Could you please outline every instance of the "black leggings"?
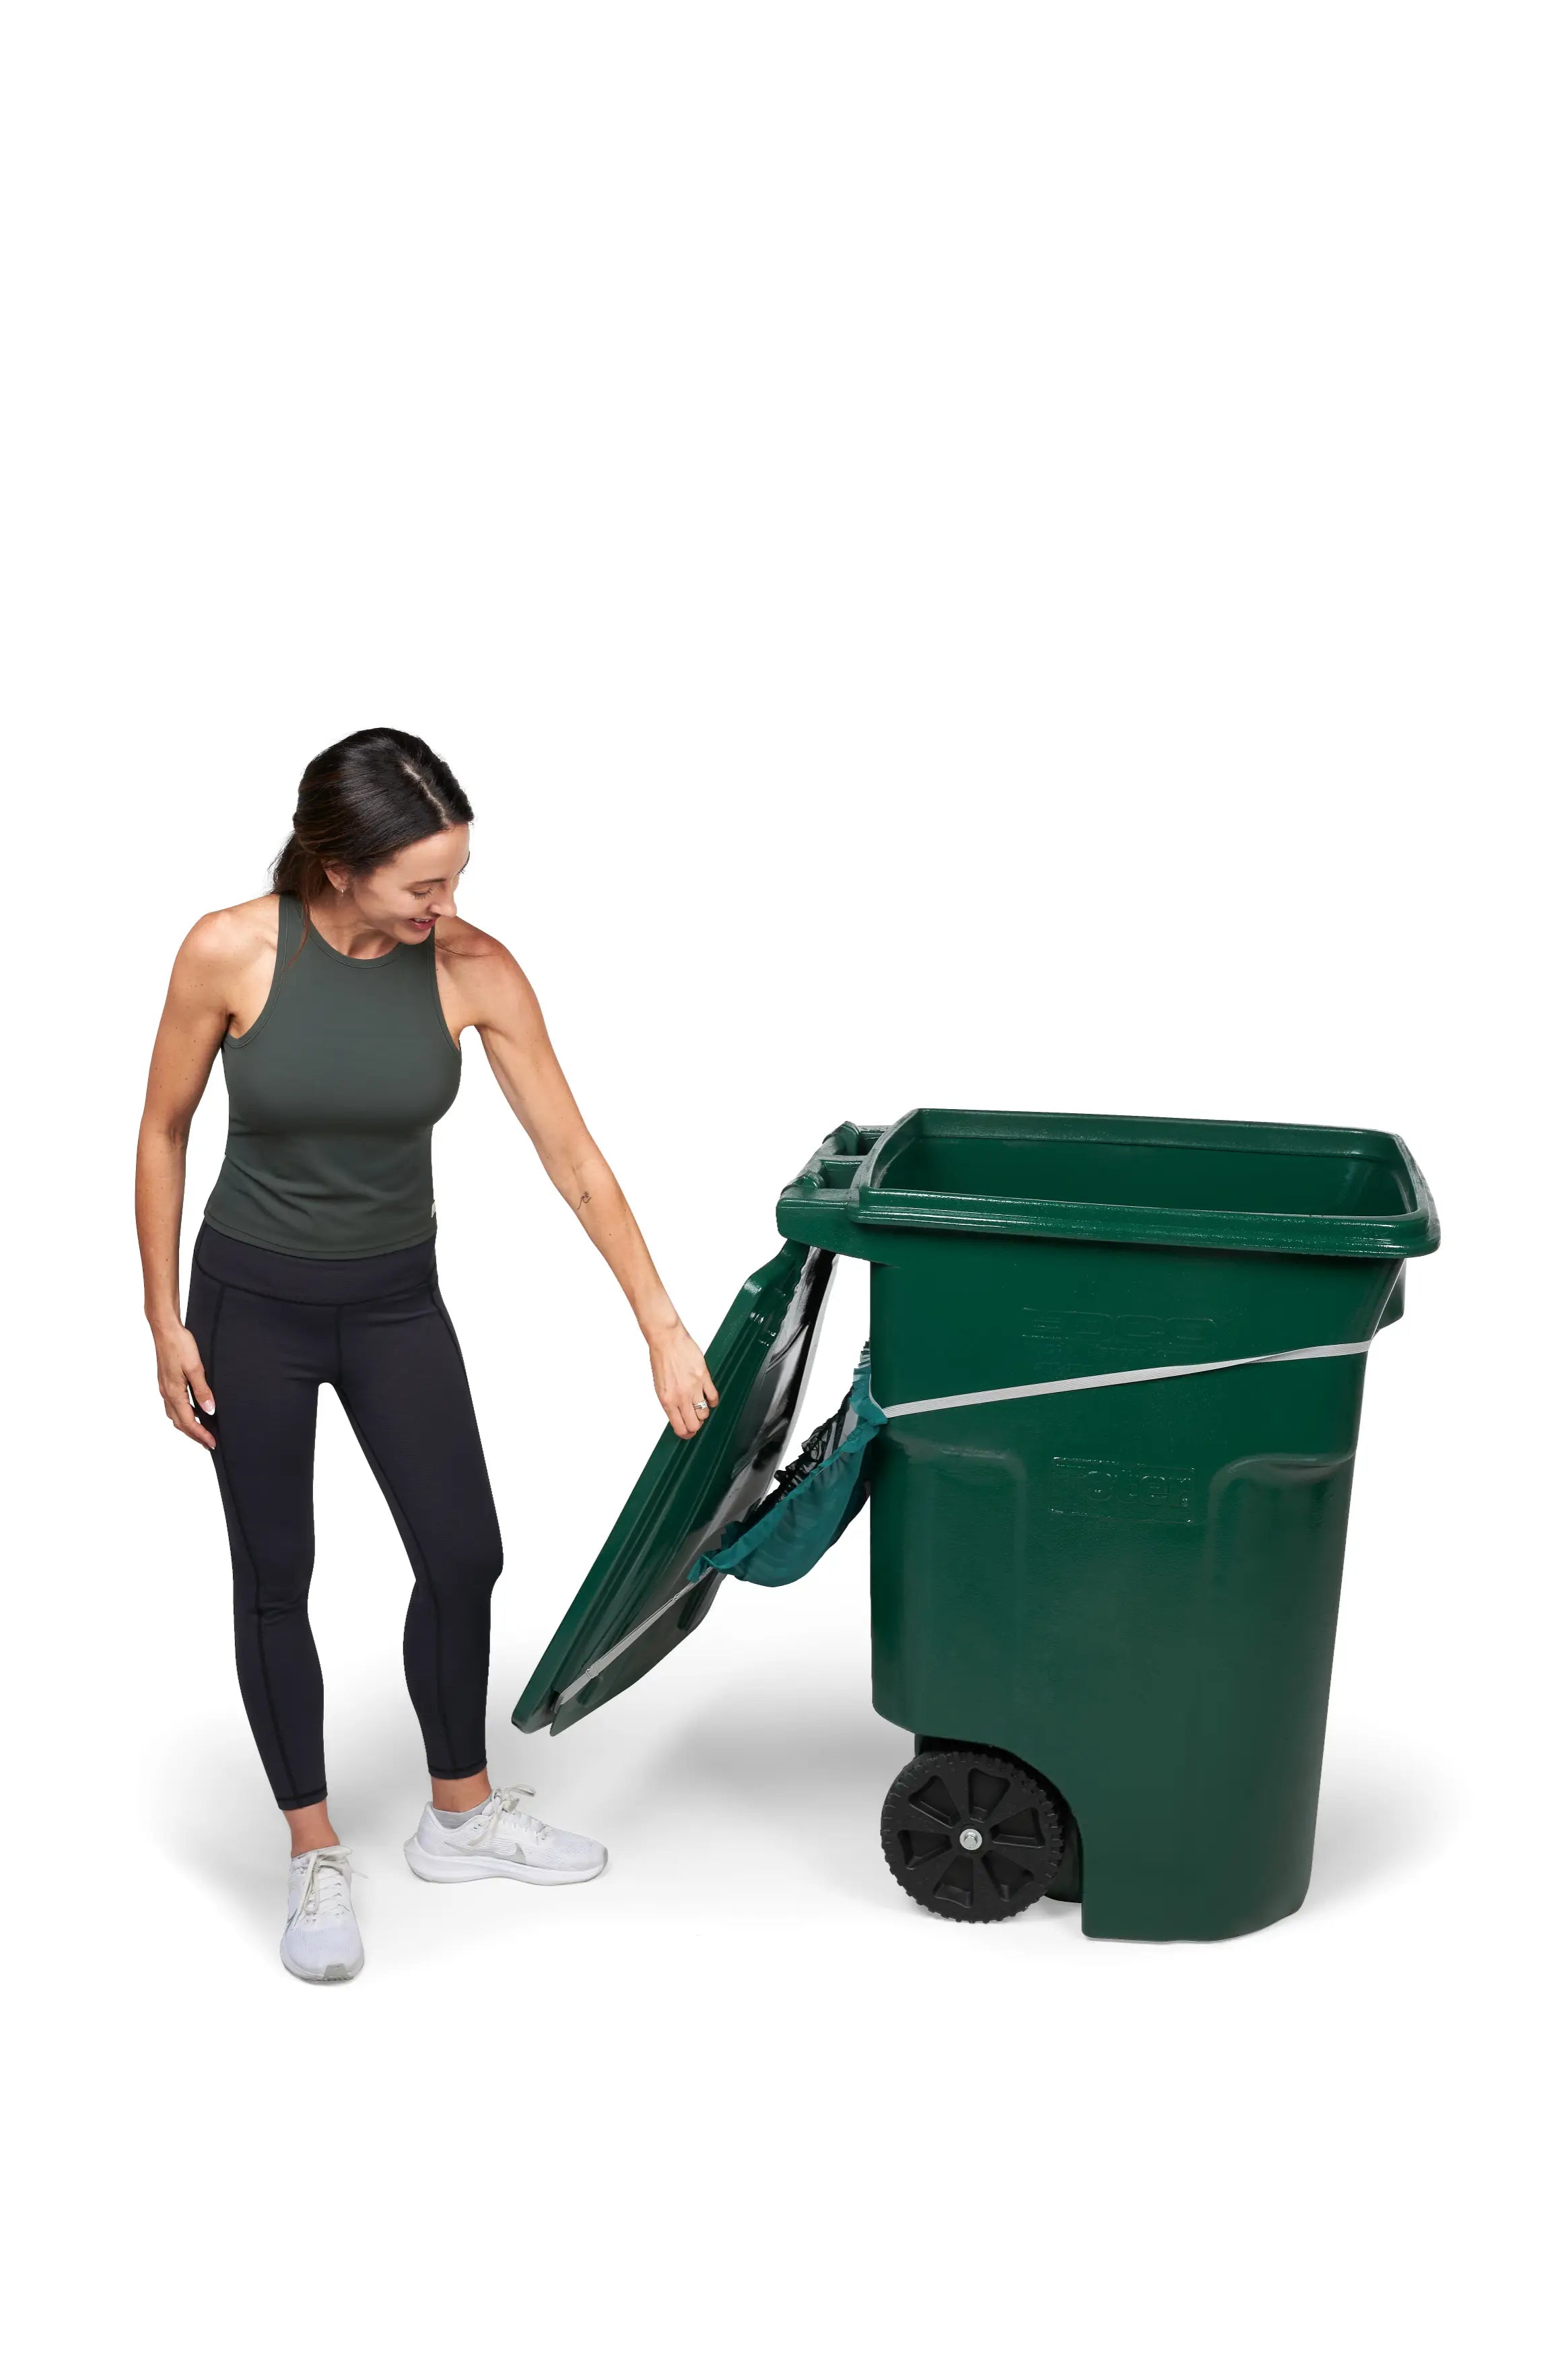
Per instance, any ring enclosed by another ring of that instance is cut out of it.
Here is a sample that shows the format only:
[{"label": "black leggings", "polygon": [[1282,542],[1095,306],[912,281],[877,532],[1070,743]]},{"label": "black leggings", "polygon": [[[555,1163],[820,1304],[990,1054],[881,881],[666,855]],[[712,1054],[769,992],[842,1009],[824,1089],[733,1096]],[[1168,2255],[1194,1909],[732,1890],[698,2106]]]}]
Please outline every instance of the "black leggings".
[{"label": "black leggings", "polygon": [[312,1482],[318,1388],[332,1385],[390,1505],[416,1577],[404,1634],[405,1671],[433,1777],[458,1779],[483,1770],[491,1589],[503,1564],[500,1532],[461,1354],[437,1285],[434,1241],[363,1261],[306,1261],[237,1242],[204,1225],[195,1243],[187,1313],[217,1410],[202,1420],[217,1437],[216,1461],[232,1552],[237,1663],[250,1725],[279,1806],[291,1810],[325,1799],[321,1673],[307,1613],[314,1546]]}]

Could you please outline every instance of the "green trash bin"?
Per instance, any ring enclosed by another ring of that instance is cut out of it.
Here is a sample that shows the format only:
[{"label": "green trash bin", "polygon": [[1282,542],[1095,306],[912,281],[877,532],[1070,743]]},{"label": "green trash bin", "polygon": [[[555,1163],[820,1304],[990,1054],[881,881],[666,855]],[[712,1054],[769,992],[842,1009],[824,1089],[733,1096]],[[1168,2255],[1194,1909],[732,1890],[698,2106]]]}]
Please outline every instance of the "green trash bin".
[{"label": "green trash bin", "polygon": [[[885,1130],[839,1127],[779,1199],[778,1226],[800,1255],[767,1268],[798,1372],[834,1253],[870,1261],[872,1389],[888,1419],[870,1451],[872,1697],[878,1711],[916,1736],[916,1756],[888,1794],[882,1843],[893,1873],[919,1901],[953,1919],[1000,1919],[1044,1894],[1080,1901],[1086,1934],[1142,1939],[1221,1938],[1263,1926],[1300,1906],[1309,1881],[1339,1588],[1365,1357],[1375,1331],[1403,1312],[1403,1261],[1437,1247],[1438,1223],[1421,1175],[1398,1138],[1365,1130],[917,1110]],[[764,1317],[752,1335],[763,1408],[746,1378],[721,1399],[726,1427],[694,1442],[707,1451],[700,1509],[661,1513],[650,1570],[646,1494],[640,1569],[613,1536],[525,1695],[516,1720],[533,1727],[623,1687],[699,1620],[713,1586],[684,1582],[724,1517],[756,1499],[782,1452],[776,1342]],[[766,1422],[776,1446],[758,1451],[745,1434]]]}]

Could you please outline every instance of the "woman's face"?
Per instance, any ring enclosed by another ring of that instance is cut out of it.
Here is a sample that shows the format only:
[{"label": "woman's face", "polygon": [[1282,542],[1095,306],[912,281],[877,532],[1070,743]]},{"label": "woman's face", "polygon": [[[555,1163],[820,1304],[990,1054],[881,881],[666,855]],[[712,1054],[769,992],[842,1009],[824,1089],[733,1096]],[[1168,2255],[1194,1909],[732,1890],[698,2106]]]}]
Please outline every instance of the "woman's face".
[{"label": "woman's face", "polygon": [[414,944],[429,935],[439,918],[454,916],[456,887],[469,856],[468,827],[459,823],[411,845],[367,874],[355,875],[343,869],[327,868],[328,879],[366,923],[396,941]]}]

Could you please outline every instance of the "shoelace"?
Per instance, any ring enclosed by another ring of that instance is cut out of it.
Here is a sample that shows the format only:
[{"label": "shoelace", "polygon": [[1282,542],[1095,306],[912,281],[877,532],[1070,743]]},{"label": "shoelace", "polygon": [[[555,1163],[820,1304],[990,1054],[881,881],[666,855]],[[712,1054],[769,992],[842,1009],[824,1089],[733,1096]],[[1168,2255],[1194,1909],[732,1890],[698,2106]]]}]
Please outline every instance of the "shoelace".
[{"label": "shoelace", "polygon": [[529,1785],[514,1785],[494,1792],[485,1810],[480,1843],[493,1844],[499,1833],[507,1833],[519,1843],[542,1841],[549,1828],[522,1806],[522,1799],[536,1793]]},{"label": "shoelace", "polygon": [[302,1921],[340,1920],[353,1916],[349,1883],[354,1875],[348,1849],[337,1847],[316,1850],[310,1854],[295,1916]]}]

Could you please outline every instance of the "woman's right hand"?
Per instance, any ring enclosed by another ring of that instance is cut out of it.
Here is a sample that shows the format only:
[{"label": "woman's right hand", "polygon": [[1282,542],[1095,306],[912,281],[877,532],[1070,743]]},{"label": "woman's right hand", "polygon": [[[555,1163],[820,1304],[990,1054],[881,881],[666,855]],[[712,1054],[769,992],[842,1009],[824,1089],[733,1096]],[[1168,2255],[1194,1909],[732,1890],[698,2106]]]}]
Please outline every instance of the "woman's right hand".
[{"label": "woman's right hand", "polygon": [[176,1429],[208,1450],[216,1450],[216,1440],[197,1419],[192,1402],[193,1398],[200,1403],[202,1411],[211,1416],[216,1409],[195,1339],[185,1327],[177,1326],[154,1334],[159,1387],[168,1418]]}]

